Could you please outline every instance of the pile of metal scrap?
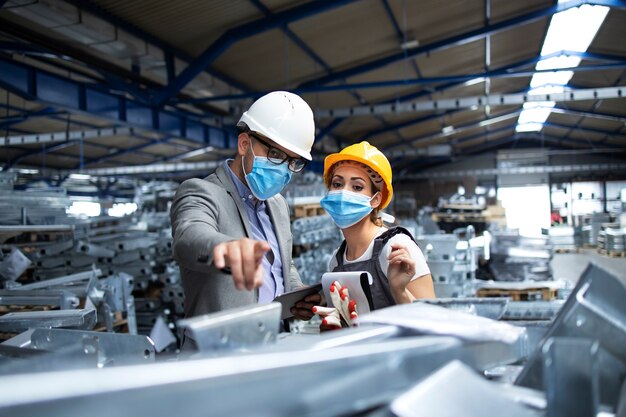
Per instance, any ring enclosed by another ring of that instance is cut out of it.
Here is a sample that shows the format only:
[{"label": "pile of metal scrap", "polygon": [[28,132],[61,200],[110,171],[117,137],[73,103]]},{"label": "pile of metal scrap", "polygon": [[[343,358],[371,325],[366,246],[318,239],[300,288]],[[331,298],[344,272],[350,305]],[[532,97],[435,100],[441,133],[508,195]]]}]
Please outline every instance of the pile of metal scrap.
[{"label": "pile of metal scrap", "polygon": [[601,253],[617,256],[622,256],[626,251],[626,228],[621,226],[619,223],[603,223],[598,237],[598,248]]},{"label": "pile of metal scrap", "polygon": [[333,222],[329,215],[320,215],[295,219],[292,224],[294,252],[297,256],[294,259],[294,263],[300,274],[303,283],[310,285],[319,283],[320,278],[327,270],[329,261],[333,252],[339,245],[343,238],[339,229]]},{"label": "pile of metal scrap", "polygon": [[7,335],[21,332],[33,328],[67,328],[90,329],[99,326],[111,332],[122,322],[127,328],[129,334],[137,334],[134,301],[132,294],[133,279],[129,274],[121,273],[102,278],[101,270],[93,269],[88,271],[18,286],[0,291],[0,305],[4,314],[0,316],[0,333]]},{"label": "pile of metal scrap", "polygon": [[558,226],[556,227],[552,227],[548,229],[548,241],[553,253],[564,253],[575,252],[577,248],[582,246],[581,241],[581,237],[579,233],[576,233],[577,228],[569,226]]},{"label": "pile of metal scrap", "polygon": [[610,220],[609,214],[596,212],[591,214],[574,217],[574,223],[575,227],[580,227],[581,231],[581,244],[583,247],[588,246],[596,247],[598,243],[598,238],[602,223],[608,223]]},{"label": "pile of metal scrap", "polygon": [[550,265],[552,254],[546,237],[531,238],[520,236],[517,231],[495,231],[490,245],[491,257],[489,262],[490,278],[497,281],[547,281],[552,280],[552,273]]},{"label": "pile of metal scrap", "polygon": [[[478,265],[478,252],[468,242],[473,236],[473,232],[465,236],[467,240],[462,240],[455,234],[420,235],[416,239],[418,245],[426,257],[429,268],[432,276],[437,297],[451,297],[472,296],[474,292],[475,273]],[[467,228],[473,231],[472,225]]]},{"label": "pile of metal scrap", "polygon": [[[477,417],[487,415],[526,416],[576,416],[623,415],[626,405],[626,303],[626,285],[597,266],[589,266],[574,291],[550,326],[542,328],[540,337],[530,335],[527,326],[517,326],[421,303],[391,307],[360,318],[360,326],[316,335],[282,335],[278,333],[281,305],[275,304],[236,309],[186,320],[180,324],[193,334],[201,351],[193,355],[142,366],[119,366],[108,369],[57,370],[53,372],[10,375],[0,379],[0,413],[25,416],[46,415],[81,416],[133,416],[140,414],[165,417],[180,412],[180,404],[185,404],[185,414],[192,416],[220,415],[237,416],[263,415],[284,416],[418,416],[425,415]],[[32,343],[41,343],[41,333],[29,337]],[[294,380],[307,389],[293,390]],[[82,339],[79,346],[88,346],[89,339]],[[507,382],[509,376],[518,381],[514,384]]]},{"label": "pile of metal scrap", "polygon": [[165,213],[141,216],[141,222],[130,216],[120,218],[105,216],[78,219],[65,215],[62,220],[67,223],[52,225],[1,225],[2,251],[5,255],[0,261],[0,287],[7,289],[19,288],[22,284],[44,283],[54,278],[90,272],[95,266],[105,278],[113,280],[118,276],[130,276],[131,290],[138,299],[138,312],[132,316],[133,326],[143,334],[149,333],[159,317],[164,319],[168,327],[173,328],[177,318],[182,317],[184,300],[178,269],[173,262],[171,254],[171,234],[168,228],[161,227],[164,222],[170,223]]}]

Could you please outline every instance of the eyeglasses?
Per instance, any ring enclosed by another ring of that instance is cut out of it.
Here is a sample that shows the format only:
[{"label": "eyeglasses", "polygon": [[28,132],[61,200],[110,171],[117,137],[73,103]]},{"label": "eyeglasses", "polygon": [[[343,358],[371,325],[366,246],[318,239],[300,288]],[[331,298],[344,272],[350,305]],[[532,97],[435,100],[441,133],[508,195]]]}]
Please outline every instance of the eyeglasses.
[{"label": "eyeglasses", "polygon": [[269,144],[260,138],[255,134],[250,131],[246,133],[268,148],[267,153],[267,157],[269,161],[277,165],[284,163],[287,161],[289,170],[295,173],[297,173],[303,170],[307,163],[307,161],[301,158],[296,158],[290,157],[283,151]]}]

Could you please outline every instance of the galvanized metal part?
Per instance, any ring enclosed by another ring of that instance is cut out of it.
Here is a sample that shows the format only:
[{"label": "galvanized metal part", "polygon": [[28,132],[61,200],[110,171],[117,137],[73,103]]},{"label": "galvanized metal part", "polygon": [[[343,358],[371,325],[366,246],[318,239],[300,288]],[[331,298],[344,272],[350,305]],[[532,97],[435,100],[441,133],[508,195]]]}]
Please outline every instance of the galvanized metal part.
[{"label": "galvanized metal part", "polygon": [[536,417],[537,415],[534,411],[505,395],[500,384],[487,381],[482,378],[466,365],[458,361],[453,361],[435,372],[409,390],[392,401],[390,408],[394,415],[400,417],[436,416],[441,417],[482,417],[488,415],[518,417]]},{"label": "galvanized metal part", "polygon": [[115,251],[89,242],[79,241],[76,246],[76,249],[84,254],[96,257],[111,257],[115,256]]},{"label": "galvanized metal part", "polygon": [[598,342],[600,347],[609,353],[604,355],[601,349],[598,357],[601,364],[600,384],[603,403],[615,403],[618,387],[610,388],[624,378],[626,366],[626,321],[626,287],[620,280],[605,270],[594,264],[590,264],[580,278],[572,293],[531,356],[517,379],[516,384],[537,389],[545,389],[546,379],[543,373],[543,355],[544,347],[552,337],[586,338]]},{"label": "galvanized metal part", "polygon": [[75,310],[56,310],[29,312],[16,312],[8,313],[0,317],[0,331],[12,333],[18,333],[31,328],[55,328],[59,327],[66,328],[89,329],[94,328],[96,321],[96,311],[93,309],[79,309]]},{"label": "galvanized metal part", "polygon": [[[454,338],[440,337],[418,337],[322,350],[312,356],[310,351],[294,352],[286,356],[284,352],[194,360],[98,370],[86,370],[41,374],[34,379],[25,375],[13,375],[0,379],[0,391],[5,394],[0,399],[0,413],[24,416],[47,415],[82,416],[86,414],[97,417],[149,415],[155,417],[177,415],[183,403],[187,417],[213,415],[248,416],[261,414],[277,416],[323,416],[342,415],[363,411],[390,401],[399,393],[439,367],[463,354],[461,343]],[[301,395],[285,395],[294,389],[294,377],[300,387],[314,387]]]},{"label": "galvanized metal part", "polygon": [[454,310],[457,310],[484,317],[494,320],[499,320],[504,314],[507,309],[511,299],[505,298],[487,298],[473,297],[471,298],[449,298],[423,299],[416,301],[439,306]]},{"label": "galvanized metal part", "polygon": [[227,310],[222,312],[185,319],[178,322],[178,327],[187,329],[191,332],[191,336],[195,341],[200,351],[210,351],[226,349],[246,348],[275,342],[280,328],[281,303],[273,303]]},{"label": "galvanized metal part", "polygon": [[579,417],[596,416],[599,406],[599,386],[597,364],[598,366],[597,356],[599,348],[598,342],[587,339],[577,338],[550,338],[543,346],[542,352],[544,360],[543,364],[547,399],[547,417],[557,417],[564,416]]},{"label": "galvanized metal part", "polygon": [[78,273],[66,276],[33,283],[24,285],[16,288],[13,290],[19,291],[30,290],[60,286],[80,281],[91,279],[93,277],[98,277],[102,275],[101,269],[95,269],[91,269],[93,270]]},{"label": "galvanized metal part", "polygon": [[155,358],[154,345],[147,336],[125,334],[62,329],[35,329],[31,336],[31,348],[52,351],[57,351],[72,345],[82,345],[84,340],[89,340],[92,346],[96,347],[98,354],[98,367],[147,363],[153,362]]},{"label": "galvanized metal part", "polygon": [[20,291],[8,290],[0,290],[0,305],[9,306],[51,306],[58,307],[62,310],[76,308],[79,303],[79,299],[71,291],[59,290],[25,290]]}]

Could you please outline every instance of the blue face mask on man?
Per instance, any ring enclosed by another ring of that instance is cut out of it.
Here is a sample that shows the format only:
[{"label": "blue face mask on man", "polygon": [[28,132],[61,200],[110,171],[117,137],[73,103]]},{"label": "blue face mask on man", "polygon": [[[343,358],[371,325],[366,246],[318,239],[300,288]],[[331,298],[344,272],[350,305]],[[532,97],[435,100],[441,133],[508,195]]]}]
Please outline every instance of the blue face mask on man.
[{"label": "blue face mask on man", "polygon": [[[254,155],[253,149],[251,148],[254,158],[253,165],[250,173],[245,174],[246,180],[251,191],[256,198],[260,200],[266,200],[281,192],[285,186],[289,183],[292,174],[286,163],[278,164],[271,163],[266,157],[261,157]],[[243,155],[242,157],[242,165],[243,163]]]},{"label": "blue face mask on man", "polygon": [[376,194],[372,197],[344,190],[335,190],[330,192],[320,201],[320,205],[325,209],[339,228],[344,229],[349,227],[357,223],[370,213],[374,208],[369,204]]}]

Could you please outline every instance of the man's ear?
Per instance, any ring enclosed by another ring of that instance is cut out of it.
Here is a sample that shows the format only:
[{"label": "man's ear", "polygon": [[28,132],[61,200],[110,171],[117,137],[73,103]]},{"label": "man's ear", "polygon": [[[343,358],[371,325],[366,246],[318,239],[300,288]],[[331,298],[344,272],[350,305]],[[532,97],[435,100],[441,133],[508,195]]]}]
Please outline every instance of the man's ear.
[{"label": "man's ear", "polygon": [[240,156],[244,156],[248,150],[251,145],[251,141],[249,135],[245,133],[240,133],[238,136],[238,153]]}]

